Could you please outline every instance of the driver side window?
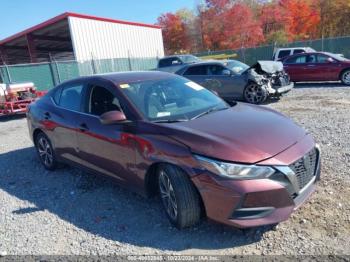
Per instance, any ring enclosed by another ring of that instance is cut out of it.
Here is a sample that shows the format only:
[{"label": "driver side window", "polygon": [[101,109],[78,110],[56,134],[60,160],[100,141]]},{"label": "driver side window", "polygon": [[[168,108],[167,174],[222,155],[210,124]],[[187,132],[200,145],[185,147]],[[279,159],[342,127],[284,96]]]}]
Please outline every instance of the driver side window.
[{"label": "driver side window", "polygon": [[88,113],[96,116],[100,116],[105,113],[111,111],[122,111],[121,108],[120,104],[117,98],[107,89],[103,87],[95,85],[91,87],[90,92],[87,111]]}]

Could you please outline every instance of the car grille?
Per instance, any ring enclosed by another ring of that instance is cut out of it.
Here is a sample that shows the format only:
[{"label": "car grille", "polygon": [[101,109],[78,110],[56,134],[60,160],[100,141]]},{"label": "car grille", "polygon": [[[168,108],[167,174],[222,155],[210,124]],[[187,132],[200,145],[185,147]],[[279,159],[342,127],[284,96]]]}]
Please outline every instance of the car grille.
[{"label": "car grille", "polygon": [[286,75],[282,76],[276,77],[273,85],[276,86],[285,86],[290,84],[290,81],[288,75]]},{"label": "car grille", "polygon": [[308,153],[303,157],[298,160],[289,166],[293,171],[296,175],[299,187],[299,189],[301,189],[305,187],[315,175],[317,163],[318,153],[316,148],[314,148]]}]

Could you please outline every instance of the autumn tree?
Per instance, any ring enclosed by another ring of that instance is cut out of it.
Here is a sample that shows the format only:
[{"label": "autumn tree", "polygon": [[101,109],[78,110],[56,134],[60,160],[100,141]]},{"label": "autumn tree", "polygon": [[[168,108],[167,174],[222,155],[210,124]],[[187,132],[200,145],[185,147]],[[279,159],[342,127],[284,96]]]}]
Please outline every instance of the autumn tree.
[{"label": "autumn tree", "polygon": [[280,0],[280,4],[284,11],[284,14],[286,18],[286,30],[288,37],[290,41],[296,40],[311,39],[316,37],[318,32],[318,27],[320,20],[320,15],[314,0]]},{"label": "autumn tree", "polygon": [[286,19],[284,10],[281,7],[278,1],[273,1],[262,5],[258,13],[259,18],[265,39],[266,43],[271,44],[284,44],[288,42],[288,35],[286,31]]},{"label": "autumn tree", "polygon": [[350,35],[350,0],[317,0],[315,4],[319,9],[320,16],[319,35],[325,37],[330,37]]},{"label": "autumn tree", "polygon": [[204,46],[208,49],[214,50],[229,49],[254,46],[259,43],[264,39],[259,22],[255,20],[252,10],[247,5],[242,2],[235,2],[228,0],[207,0],[205,8],[201,15],[203,20],[203,36]]},{"label": "autumn tree", "polygon": [[162,29],[163,36],[165,49],[166,53],[169,54],[180,52],[187,52],[189,42],[187,37],[186,28],[185,24],[179,15],[171,13],[167,13],[160,16],[157,23]]}]

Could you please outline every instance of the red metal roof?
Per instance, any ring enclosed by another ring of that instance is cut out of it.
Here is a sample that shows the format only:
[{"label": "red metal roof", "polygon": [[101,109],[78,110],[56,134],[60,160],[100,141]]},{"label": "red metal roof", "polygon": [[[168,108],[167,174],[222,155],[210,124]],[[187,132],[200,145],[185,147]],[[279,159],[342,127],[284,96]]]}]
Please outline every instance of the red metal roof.
[{"label": "red metal roof", "polygon": [[37,30],[41,29],[60,21],[69,17],[73,17],[102,21],[121,24],[132,25],[144,27],[147,27],[160,29],[161,27],[154,25],[141,23],[125,21],[113,19],[105,18],[94,16],[79,14],[70,12],[66,12],[46,21],[13,35],[4,39],[0,41],[0,45],[1,45],[13,40]]}]

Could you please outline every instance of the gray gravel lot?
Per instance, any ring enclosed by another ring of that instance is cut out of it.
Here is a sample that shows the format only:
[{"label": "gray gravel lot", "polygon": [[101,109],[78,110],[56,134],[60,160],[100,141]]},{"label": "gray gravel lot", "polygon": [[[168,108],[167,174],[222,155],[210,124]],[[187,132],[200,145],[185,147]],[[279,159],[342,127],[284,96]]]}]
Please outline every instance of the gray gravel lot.
[{"label": "gray gravel lot", "polygon": [[349,171],[350,151],[350,87],[331,84],[298,84],[297,88],[277,102],[266,105],[278,110],[291,117],[310,132],[321,146],[323,155],[322,178],[317,191],[307,203],[294,213],[289,220],[280,224],[276,228],[264,227],[246,230],[240,230],[204,221],[196,227],[180,231],[172,227],[166,217],[157,198],[146,199],[122,189],[105,179],[86,174],[76,169],[67,167],[54,172],[46,172],[39,163],[27,132],[26,120],[22,118],[8,118],[0,120],[0,254],[31,254],[35,255],[68,254],[94,255],[133,254],[235,254],[239,255],[246,254],[350,254],[350,176]]}]

